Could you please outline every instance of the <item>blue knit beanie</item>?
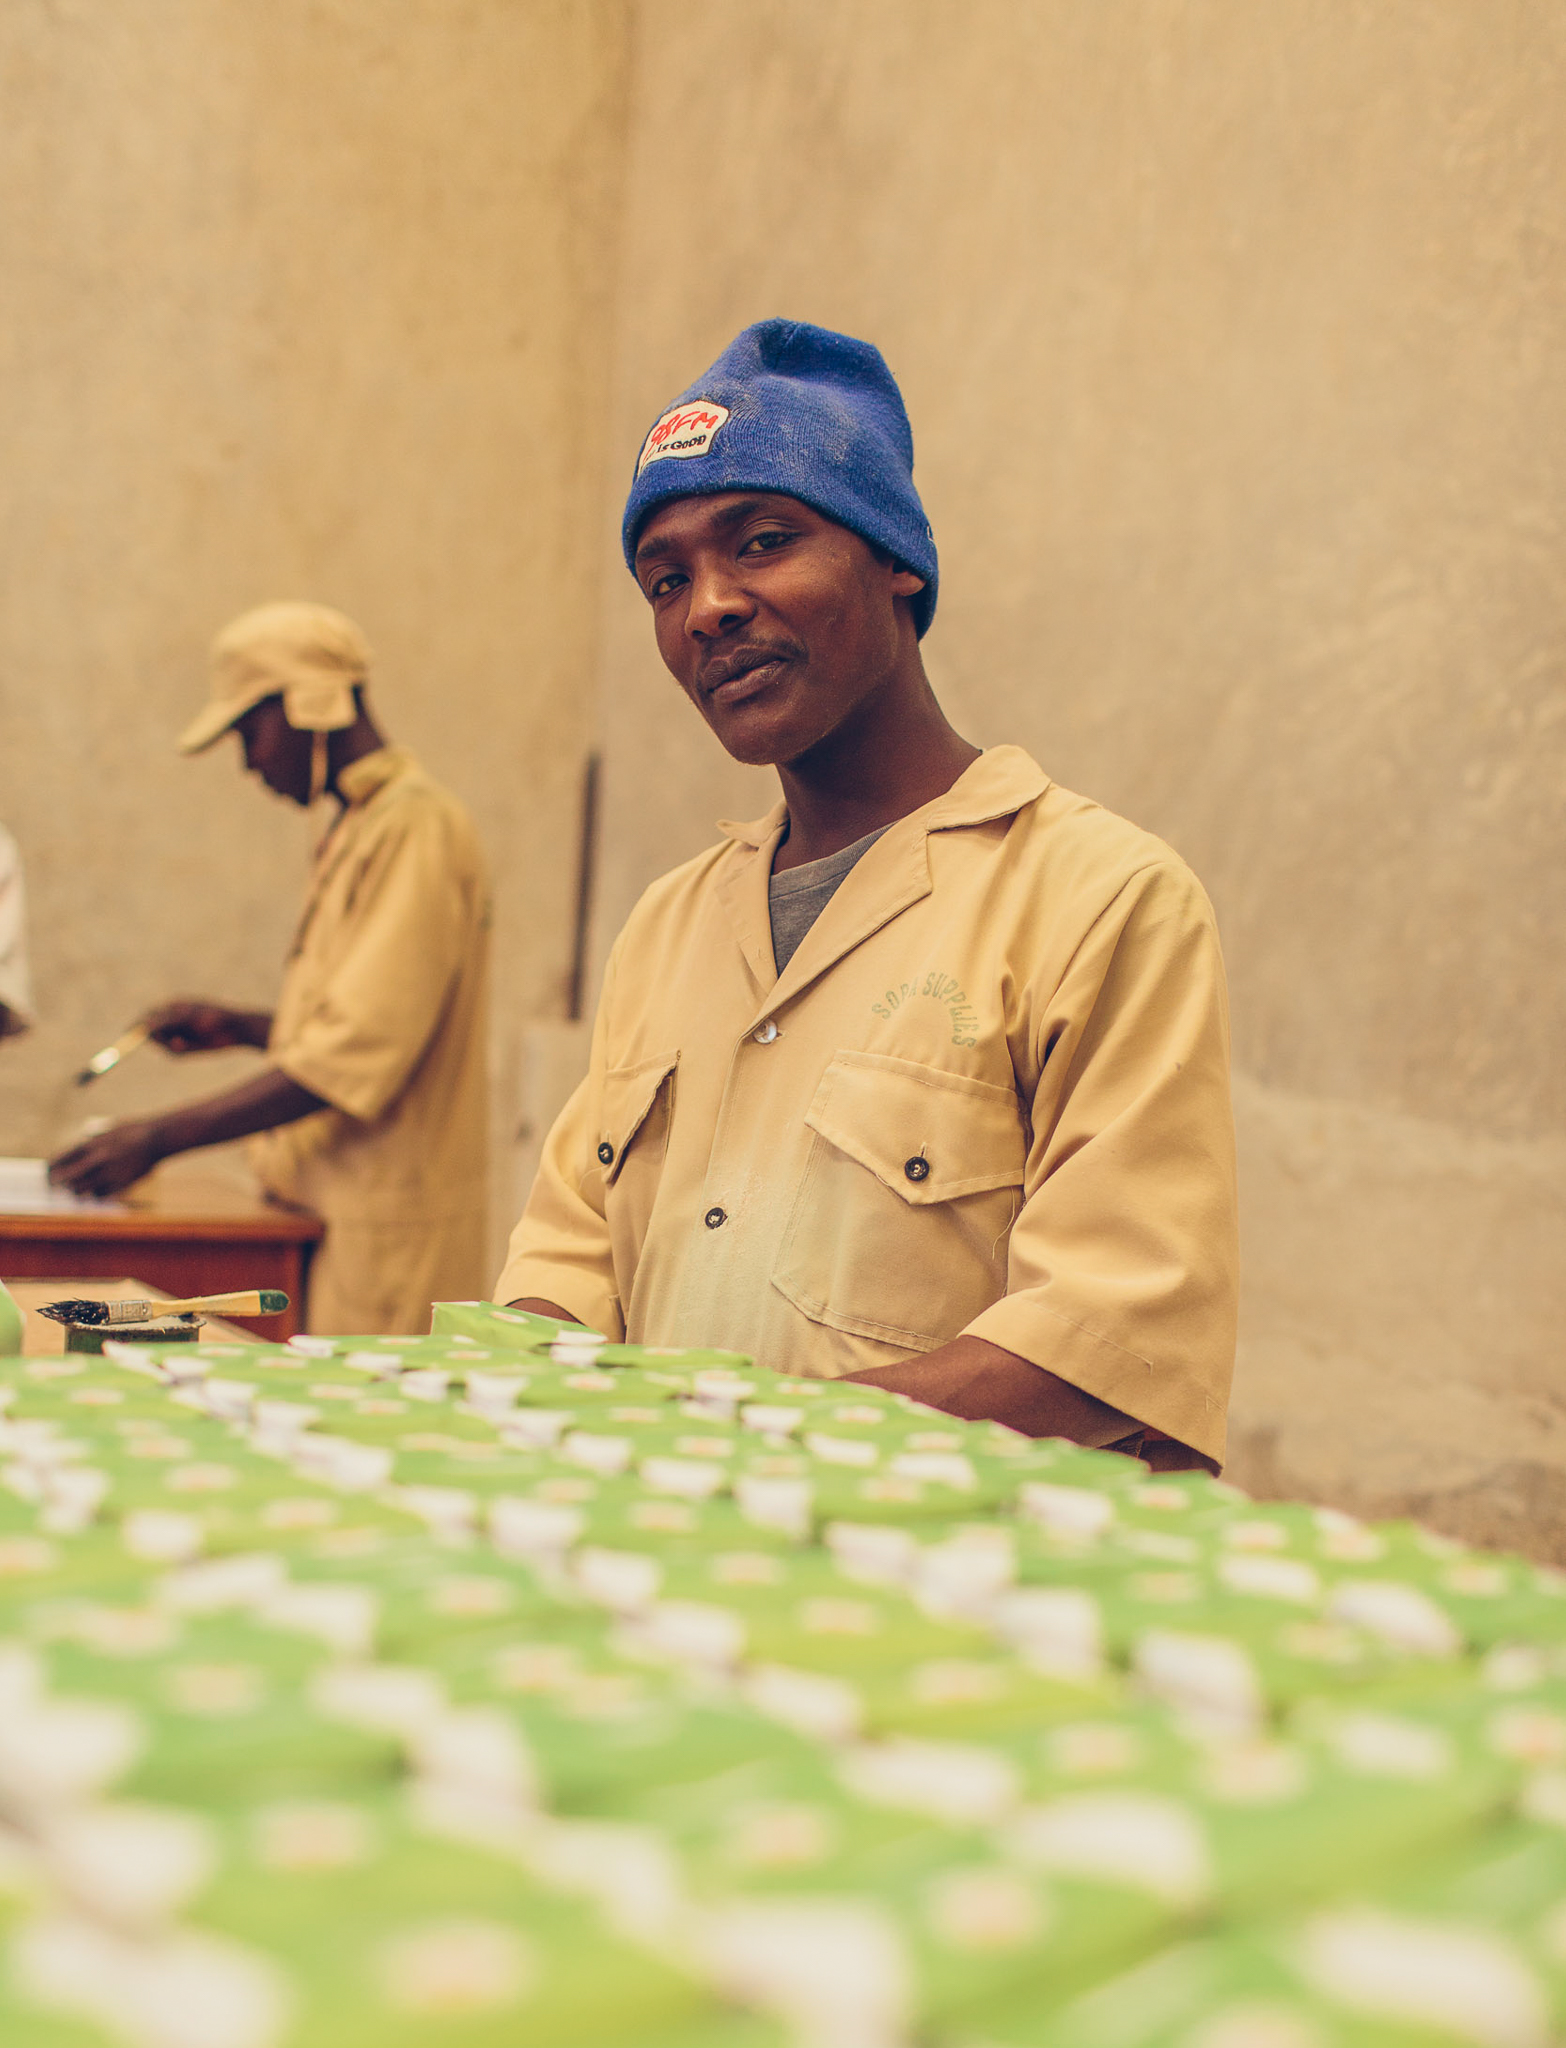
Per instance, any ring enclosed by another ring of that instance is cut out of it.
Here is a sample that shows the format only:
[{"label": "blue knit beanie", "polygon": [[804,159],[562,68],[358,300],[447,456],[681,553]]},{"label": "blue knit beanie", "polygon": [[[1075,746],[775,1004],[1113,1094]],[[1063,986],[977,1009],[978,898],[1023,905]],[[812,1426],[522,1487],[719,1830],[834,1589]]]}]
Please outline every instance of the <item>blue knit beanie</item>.
[{"label": "blue knit beanie", "polygon": [[912,601],[918,633],[924,635],[935,610],[939,566],[933,536],[912,480],[913,441],[901,394],[880,352],[868,343],[807,323],[770,319],[748,327],[654,424],[643,443],[622,523],[625,560],[633,569],[636,538],[651,509],[668,499],[745,489],[773,491],[795,497],[885,550],[926,581]]}]

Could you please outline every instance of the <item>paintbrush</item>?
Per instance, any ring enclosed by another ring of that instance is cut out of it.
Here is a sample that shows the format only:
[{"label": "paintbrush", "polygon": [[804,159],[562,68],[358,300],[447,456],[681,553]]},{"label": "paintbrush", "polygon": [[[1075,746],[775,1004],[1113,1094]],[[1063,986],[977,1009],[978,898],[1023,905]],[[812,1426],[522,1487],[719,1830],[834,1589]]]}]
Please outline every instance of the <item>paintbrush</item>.
[{"label": "paintbrush", "polygon": [[253,1290],[171,1301],[139,1299],[115,1300],[70,1299],[54,1302],[40,1308],[37,1313],[60,1323],[93,1326],[135,1324],[196,1311],[249,1316],[269,1316],[285,1312],[290,1304],[288,1294],[274,1290]]},{"label": "paintbrush", "polygon": [[112,1070],[127,1056],[148,1041],[151,1034],[147,1023],[139,1022],[128,1029],[114,1043],[95,1054],[85,1067],[75,1075],[76,1086],[84,1086]]}]

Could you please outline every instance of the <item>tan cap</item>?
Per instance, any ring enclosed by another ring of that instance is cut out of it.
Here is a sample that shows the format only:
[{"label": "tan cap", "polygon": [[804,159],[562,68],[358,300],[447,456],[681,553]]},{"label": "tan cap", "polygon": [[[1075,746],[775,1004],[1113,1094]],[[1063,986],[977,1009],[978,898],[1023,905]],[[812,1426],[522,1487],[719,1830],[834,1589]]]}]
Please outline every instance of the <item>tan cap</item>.
[{"label": "tan cap", "polygon": [[270,696],[281,695],[289,725],[311,732],[346,729],[355,719],[354,687],[367,679],[371,656],[365,636],[349,618],[328,606],[304,602],[278,602],[256,608],[235,619],[219,633],[211,648],[211,693],[209,703],[179,738],[178,750],[189,755],[208,748],[250,708]]}]

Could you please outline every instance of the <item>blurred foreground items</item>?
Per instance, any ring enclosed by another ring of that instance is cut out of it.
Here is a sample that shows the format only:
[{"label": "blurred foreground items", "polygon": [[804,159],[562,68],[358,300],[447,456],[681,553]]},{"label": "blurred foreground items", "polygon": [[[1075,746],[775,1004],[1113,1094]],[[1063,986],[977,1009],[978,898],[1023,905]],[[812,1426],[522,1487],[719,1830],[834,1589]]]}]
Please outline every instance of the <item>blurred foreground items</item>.
[{"label": "blurred foreground items", "polygon": [[1154,1478],[1132,1460],[957,1421],[863,1386],[779,1377],[734,1354],[610,1345],[590,1332],[474,1302],[441,1305],[433,1337],[149,1346],[0,1366],[0,1559],[9,1588],[0,1649],[0,2034],[35,2048],[502,2048],[1341,2048],[1550,2048],[1566,2012],[1566,1581],[1417,1529],[1247,1498],[1200,1473]]}]

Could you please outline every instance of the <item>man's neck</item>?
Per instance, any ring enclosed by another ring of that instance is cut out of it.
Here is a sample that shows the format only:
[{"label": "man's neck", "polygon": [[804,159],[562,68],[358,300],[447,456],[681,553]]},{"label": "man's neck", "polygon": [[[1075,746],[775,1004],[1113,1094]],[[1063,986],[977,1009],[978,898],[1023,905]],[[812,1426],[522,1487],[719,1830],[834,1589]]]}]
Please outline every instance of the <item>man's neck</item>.
[{"label": "man's neck", "polygon": [[918,809],[948,791],[981,751],[951,728],[921,673],[918,688],[901,688],[869,701],[807,755],[778,768],[789,817],[788,833],[773,865],[780,872],[829,856]]},{"label": "man's neck", "polygon": [[339,785],[340,774],[354,762],[386,746],[385,739],[369,714],[361,709],[353,725],[329,735],[327,791],[340,802],[344,801]]}]

